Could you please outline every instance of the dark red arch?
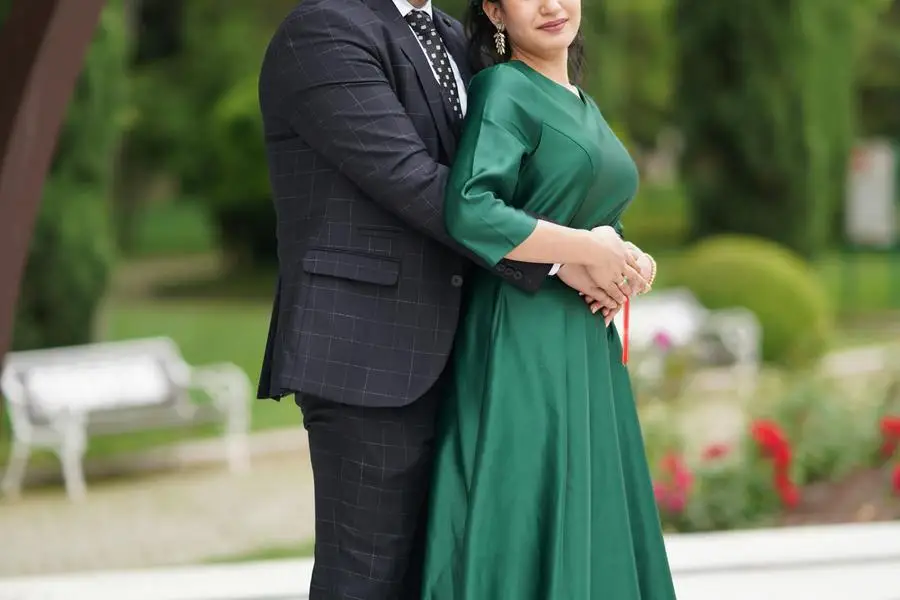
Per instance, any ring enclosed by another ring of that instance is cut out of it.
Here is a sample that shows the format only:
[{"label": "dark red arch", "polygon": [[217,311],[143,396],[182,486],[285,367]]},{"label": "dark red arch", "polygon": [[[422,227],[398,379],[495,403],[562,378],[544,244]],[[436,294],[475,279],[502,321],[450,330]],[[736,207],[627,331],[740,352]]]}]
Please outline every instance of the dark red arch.
[{"label": "dark red arch", "polygon": [[0,362],[8,349],[12,335],[12,325],[19,286],[46,177],[65,112],[84,61],[85,54],[106,0],[13,0],[11,10],[0,33],[0,175]]}]

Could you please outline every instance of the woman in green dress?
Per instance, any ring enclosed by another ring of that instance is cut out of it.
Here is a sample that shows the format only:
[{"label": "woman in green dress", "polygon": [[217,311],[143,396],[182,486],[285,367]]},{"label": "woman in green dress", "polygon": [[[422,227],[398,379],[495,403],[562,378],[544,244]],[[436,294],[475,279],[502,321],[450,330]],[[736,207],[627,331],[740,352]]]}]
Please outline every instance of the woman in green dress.
[{"label": "woman in green dress", "polygon": [[[480,270],[471,279],[466,316],[457,336],[451,381],[439,421],[422,600],[673,600],[675,596],[631,387],[616,326],[608,324],[616,311],[595,315],[569,286],[551,277],[535,295],[521,291]],[[624,245],[616,231],[620,217],[637,190],[637,167],[604,120],[594,101],[569,82],[567,64],[580,24],[581,0],[476,0],[469,21],[475,51],[495,42],[499,63],[477,73],[469,89],[469,109],[446,200],[446,224],[452,236],[493,266],[502,259],[563,265],[568,277],[609,278],[607,257]],[[624,268],[616,276],[631,294],[641,276]],[[652,279],[652,260],[632,247],[645,279]]]}]

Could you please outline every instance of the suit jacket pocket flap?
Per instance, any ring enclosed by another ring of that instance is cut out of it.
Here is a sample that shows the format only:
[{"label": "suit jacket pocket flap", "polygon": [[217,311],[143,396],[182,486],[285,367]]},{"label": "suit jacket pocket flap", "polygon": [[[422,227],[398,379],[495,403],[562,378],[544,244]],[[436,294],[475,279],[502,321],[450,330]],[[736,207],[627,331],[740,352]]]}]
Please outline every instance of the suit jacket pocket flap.
[{"label": "suit jacket pocket flap", "polygon": [[399,278],[400,264],[398,260],[394,258],[339,249],[311,248],[305,255],[303,261],[303,269],[308,273],[323,275],[380,285],[389,286],[396,285]]}]

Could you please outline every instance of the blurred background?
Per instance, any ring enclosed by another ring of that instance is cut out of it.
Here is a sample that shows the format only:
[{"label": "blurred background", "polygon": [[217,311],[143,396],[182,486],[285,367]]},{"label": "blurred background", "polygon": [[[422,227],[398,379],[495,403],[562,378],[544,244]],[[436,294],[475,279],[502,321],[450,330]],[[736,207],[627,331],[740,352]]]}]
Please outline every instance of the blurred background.
[{"label": "blurred background", "polygon": [[[625,237],[658,258],[659,277],[653,293],[634,303],[633,375],[664,527],[671,533],[900,520],[900,161],[900,0],[589,0],[583,8],[589,60],[584,84],[639,164],[643,186],[624,218]],[[265,44],[295,0],[109,0],[71,103],[48,181],[20,294],[8,371],[20,360],[58,367],[46,348],[95,344],[96,351],[137,357],[123,372],[157,382],[141,357],[163,362],[168,384],[184,392],[174,411],[164,408],[148,421],[128,406],[98,406],[98,423],[89,422],[83,466],[87,493],[63,477],[66,450],[31,452],[18,495],[7,476],[7,497],[0,505],[0,576],[309,556],[313,537],[312,489],[300,412],[292,402],[251,402],[267,332],[276,265],[274,223],[257,101],[257,77]],[[0,468],[13,468],[14,441],[47,420],[28,404],[16,377],[4,376]],[[459,17],[464,0],[437,0],[437,6]],[[0,0],[1,22],[11,0]]]}]

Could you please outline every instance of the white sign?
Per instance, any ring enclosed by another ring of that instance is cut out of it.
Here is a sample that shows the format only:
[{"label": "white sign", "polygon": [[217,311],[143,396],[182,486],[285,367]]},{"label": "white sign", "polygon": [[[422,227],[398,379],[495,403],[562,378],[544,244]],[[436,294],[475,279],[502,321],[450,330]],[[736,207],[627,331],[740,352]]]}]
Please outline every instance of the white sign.
[{"label": "white sign", "polygon": [[896,154],[890,143],[881,141],[871,141],[857,146],[852,153],[847,185],[845,219],[845,231],[848,241],[853,245],[873,247],[890,247],[898,243],[897,183]]}]

